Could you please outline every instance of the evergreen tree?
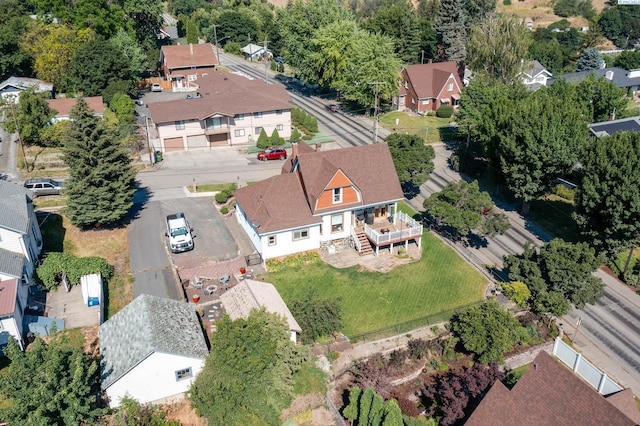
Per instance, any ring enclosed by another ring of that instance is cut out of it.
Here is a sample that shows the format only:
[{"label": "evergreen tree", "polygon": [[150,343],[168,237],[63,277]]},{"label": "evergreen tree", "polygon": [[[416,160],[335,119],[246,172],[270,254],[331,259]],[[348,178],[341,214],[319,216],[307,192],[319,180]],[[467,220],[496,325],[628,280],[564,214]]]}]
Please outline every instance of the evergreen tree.
[{"label": "evergreen tree", "polygon": [[261,149],[265,149],[269,147],[270,141],[268,136],[264,128],[262,128],[257,141],[256,143],[256,147]]},{"label": "evergreen tree", "polygon": [[297,128],[294,128],[292,131],[290,139],[290,142],[295,143],[296,143],[301,140],[301,135]]},{"label": "evergreen tree", "polygon": [[199,31],[196,23],[193,19],[189,19],[186,26],[186,33],[187,43],[193,44],[197,44],[198,43]]},{"label": "evergreen tree", "polygon": [[576,63],[576,71],[585,71],[603,68],[604,62],[602,55],[597,48],[591,48],[585,49],[578,59]]},{"label": "evergreen tree", "polygon": [[274,145],[281,145],[284,143],[284,139],[280,137],[278,132],[277,129],[274,129],[270,138],[271,144]]},{"label": "evergreen tree", "polygon": [[441,46],[440,61],[452,61],[459,64],[464,62],[466,58],[466,50],[467,36],[466,23],[467,19],[464,9],[464,5],[462,0],[441,0],[438,10],[438,14],[435,25]]},{"label": "evergreen tree", "polygon": [[66,183],[67,206],[66,213],[73,224],[81,227],[100,226],[114,223],[120,220],[127,214],[133,203],[135,171],[132,166],[130,155],[123,144],[115,136],[114,131],[108,128],[102,119],[95,117],[84,100],[80,99],[71,112],[72,124],[64,149],[64,160],[70,170],[70,176]]}]

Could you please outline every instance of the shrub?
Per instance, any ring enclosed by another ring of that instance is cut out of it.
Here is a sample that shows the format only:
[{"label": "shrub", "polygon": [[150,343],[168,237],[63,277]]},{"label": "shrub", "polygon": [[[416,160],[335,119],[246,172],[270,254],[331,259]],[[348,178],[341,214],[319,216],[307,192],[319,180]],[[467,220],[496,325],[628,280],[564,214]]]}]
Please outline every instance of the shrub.
[{"label": "shrub", "polygon": [[553,191],[555,195],[572,202],[574,201],[575,190],[568,188],[565,185],[559,184],[557,185],[556,185]]},{"label": "shrub", "polygon": [[506,6],[508,6],[512,4],[511,1],[512,0],[504,0],[503,3]]},{"label": "shrub", "polygon": [[284,138],[282,138],[280,137],[277,129],[274,129],[270,138],[271,144],[274,145],[283,145],[284,143]]},{"label": "shrub", "polygon": [[232,194],[231,193],[228,189],[226,189],[219,192],[215,195],[215,199],[218,204],[224,204],[230,198]]},{"label": "shrub", "polygon": [[261,149],[265,149],[269,147],[270,142],[269,138],[266,133],[266,131],[262,128],[256,144],[257,147]]},{"label": "shrub", "polygon": [[301,135],[297,128],[294,128],[291,134],[290,141],[290,142],[295,143],[296,143],[301,140]]},{"label": "shrub", "polygon": [[501,284],[505,295],[508,297],[521,307],[525,307],[527,303],[531,296],[531,292],[526,284],[522,282],[518,281],[513,281],[513,282]]},{"label": "shrub", "polygon": [[412,339],[408,341],[408,354],[409,358],[414,359],[419,359],[423,358],[426,353],[428,346],[428,342],[423,339]]},{"label": "shrub", "polygon": [[105,259],[98,257],[84,257],[80,258],[66,253],[56,252],[52,252],[47,255],[42,263],[36,270],[35,279],[41,284],[49,290],[55,290],[61,282],[62,275],[65,274],[70,285],[78,285],[82,276],[96,273],[100,273],[103,279],[108,281],[114,275],[114,269]]},{"label": "shrub", "polygon": [[242,54],[241,47],[239,43],[231,41],[230,41],[225,44],[224,49],[225,53],[240,55]]},{"label": "shrub", "polygon": [[441,105],[436,112],[436,116],[440,118],[450,118],[453,114],[454,109],[453,106],[449,105]]},{"label": "shrub", "polygon": [[224,215],[226,215],[228,212],[228,207],[225,205],[220,208],[220,213]]},{"label": "shrub", "polygon": [[277,69],[277,63],[275,61],[271,61],[270,68],[272,71],[276,71]]}]

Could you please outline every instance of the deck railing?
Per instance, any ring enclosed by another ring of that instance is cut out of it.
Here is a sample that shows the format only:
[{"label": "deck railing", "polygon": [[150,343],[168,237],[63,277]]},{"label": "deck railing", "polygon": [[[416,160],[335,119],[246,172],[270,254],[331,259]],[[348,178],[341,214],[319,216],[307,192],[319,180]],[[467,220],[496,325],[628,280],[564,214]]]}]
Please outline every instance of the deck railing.
[{"label": "deck railing", "polygon": [[422,236],[423,230],[423,226],[406,214],[402,212],[396,212],[393,217],[393,223],[401,229],[383,233],[378,231],[368,225],[365,225],[364,229],[367,236],[373,241],[376,246],[381,246],[389,244],[392,242],[404,241]]},{"label": "deck railing", "polygon": [[358,253],[362,252],[361,251],[361,244],[358,238],[356,231],[354,227],[351,227],[350,235],[354,243],[354,246]]}]

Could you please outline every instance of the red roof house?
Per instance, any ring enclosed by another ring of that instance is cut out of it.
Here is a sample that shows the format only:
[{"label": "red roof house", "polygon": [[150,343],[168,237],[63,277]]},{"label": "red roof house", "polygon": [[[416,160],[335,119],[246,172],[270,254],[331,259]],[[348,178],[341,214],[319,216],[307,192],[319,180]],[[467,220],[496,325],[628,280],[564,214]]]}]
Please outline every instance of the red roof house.
[{"label": "red roof house", "polygon": [[215,47],[210,43],[204,43],[202,44],[176,45],[167,45],[161,47],[160,61],[163,69],[165,78],[172,82],[172,88],[176,91],[188,90],[198,78],[214,71],[218,63],[215,52]]},{"label": "red roof house", "polygon": [[419,113],[426,113],[430,111],[436,111],[441,105],[458,105],[463,84],[459,76],[456,62],[442,62],[436,63],[409,65],[401,70],[402,84],[398,97],[394,101],[397,110]]},{"label": "red roof house", "polygon": [[[48,99],[46,100],[50,108],[56,112],[56,115],[52,121],[69,120],[70,118],[70,113],[73,108],[77,104],[78,98],[62,98],[58,99]],[[104,104],[102,96],[96,96],[94,97],[87,97],[83,98],[90,109],[94,111],[95,116],[104,117]]]}]

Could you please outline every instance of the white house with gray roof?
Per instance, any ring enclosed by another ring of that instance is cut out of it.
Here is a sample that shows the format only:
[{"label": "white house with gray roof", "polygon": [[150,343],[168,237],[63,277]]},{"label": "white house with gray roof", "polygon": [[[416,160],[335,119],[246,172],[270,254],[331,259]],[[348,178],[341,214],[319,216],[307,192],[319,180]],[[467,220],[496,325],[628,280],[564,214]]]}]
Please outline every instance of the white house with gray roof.
[{"label": "white house with gray roof", "polygon": [[221,301],[227,315],[233,320],[240,318],[248,318],[252,310],[264,308],[270,313],[274,313],[284,318],[287,322],[291,334],[290,338],[295,344],[297,341],[297,335],[302,331],[286,304],[279,294],[277,290],[272,284],[246,279],[221,295]]},{"label": "white house with gray roof", "polygon": [[523,83],[529,90],[534,91],[539,89],[539,88],[547,85],[547,81],[553,76],[542,64],[535,59],[524,64],[523,68],[520,74]]},{"label": "white house with gray roof", "polygon": [[53,84],[49,83],[33,78],[12,76],[0,83],[0,99],[17,103],[19,100],[20,93],[31,88],[37,93],[44,93],[51,97],[53,90]]},{"label": "white house with gray roof", "polygon": [[6,333],[0,333],[0,348],[8,342],[8,335],[13,336],[23,347],[22,336],[22,320],[27,301],[36,261],[42,249],[42,237],[33,206],[29,191],[19,185],[0,180],[0,289],[0,323]]},{"label": "white house with gray roof", "polygon": [[122,398],[127,395],[142,403],[157,403],[165,401],[181,399],[203,367],[209,352],[194,306],[186,303],[150,295],[144,293],[100,326],[99,333],[101,360],[100,364],[101,386],[109,398],[111,408],[119,406]]}]

